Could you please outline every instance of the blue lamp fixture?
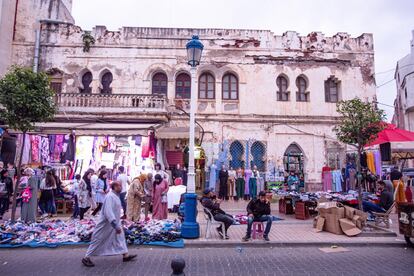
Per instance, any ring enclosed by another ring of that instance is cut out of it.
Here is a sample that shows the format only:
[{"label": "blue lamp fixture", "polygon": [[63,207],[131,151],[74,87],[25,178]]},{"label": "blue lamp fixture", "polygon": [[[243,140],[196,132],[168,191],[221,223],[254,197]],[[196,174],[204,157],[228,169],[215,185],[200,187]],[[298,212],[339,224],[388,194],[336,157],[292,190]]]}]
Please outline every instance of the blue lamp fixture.
[{"label": "blue lamp fixture", "polygon": [[197,101],[196,96],[197,96],[196,85],[196,68],[200,63],[203,48],[204,48],[197,35],[193,35],[191,40],[186,45],[188,64],[192,67],[190,68],[191,78],[191,92],[190,107],[189,138],[189,156],[187,190],[185,197],[185,212],[184,221],[181,228],[181,237],[191,239],[198,238],[200,234],[199,225],[196,220],[197,216],[197,198],[195,186],[195,168],[194,164],[195,146],[195,114]]},{"label": "blue lamp fixture", "polygon": [[204,47],[200,40],[198,35],[193,35],[191,40],[186,44],[187,53],[188,63],[191,67],[195,67],[199,65],[200,63],[202,52]]}]

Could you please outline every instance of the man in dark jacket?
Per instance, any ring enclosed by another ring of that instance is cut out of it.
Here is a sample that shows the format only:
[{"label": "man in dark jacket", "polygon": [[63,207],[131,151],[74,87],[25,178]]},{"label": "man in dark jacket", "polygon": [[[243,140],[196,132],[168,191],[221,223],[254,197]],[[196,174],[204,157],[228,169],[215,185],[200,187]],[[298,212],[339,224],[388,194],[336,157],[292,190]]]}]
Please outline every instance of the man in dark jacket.
[{"label": "man in dark jacket", "polygon": [[230,215],[225,213],[220,207],[220,200],[216,198],[216,195],[210,190],[212,189],[205,189],[203,193],[203,197],[200,200],[201,203],[203,207],[209,210],[213,216],[214,220],[222,222],[224,222],[225,226],[225,232],[226,234],[223,233],[223,228],[222,230],[221,226],[217,228],[217,230],[221,238],[225,239],[229,239],[228,232],[228,228],[233,224],[234,220],[232,216]]},{"label": "man in dark jacket", "polygon": [[243,239],[243,241],[249,241],[251,237],[251,231],[253,222],[267,222],[263,237],[265,241],[270,241],[268,236],[271,228],[272,222],[272,216],[270,215],[271,211],[270,207],[270,203],[266,197],[266,193],[264,191],[260,191],[258,199],[254,199],[250,201],[247,207],[248,219],[248,223],[246,236]]},{"label": "man in dark jacket", "polygon": [[379,204],[369,201],[363,201],[363,211],[366,212],[375,212],[384,213],[390,208],[394,201],[394,197],[392,193],[388,190],[384,181],[378,181],[378,185],[379,185],[378,189],[378,193],[380,193],[380,200]]}]

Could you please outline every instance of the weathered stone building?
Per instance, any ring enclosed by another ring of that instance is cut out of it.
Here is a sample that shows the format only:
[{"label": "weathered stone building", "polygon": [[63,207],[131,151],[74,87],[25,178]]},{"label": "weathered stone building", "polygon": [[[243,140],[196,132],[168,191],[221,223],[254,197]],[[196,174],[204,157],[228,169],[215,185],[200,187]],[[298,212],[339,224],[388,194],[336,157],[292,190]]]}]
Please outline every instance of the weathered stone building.
[{"label": "weathered stone building", "polygon": [[[198,68],[197,85],[198,97],[197,120],[204,130],[203,144],[209,163],[224,154],[230,164],[258,165],[263,170],[282,164],[285,154],[302,152],[301,160],[308,189],[321,182],[321,169],[325,162],[337,167],[343,159],[344,146],[337,142],[332,129],[338,118],[335,102],[356,97],[373,101],[375,96],[373,36],[365,33],[355,39],[345,32],[328,37],[317,31],[304,36],[290,30],[279,36],[267,30],[164,28],[124,27],[116,31],[109,31],[103,26],[97,26],[90,32],[96,43],[84,52],[83,36],[86,32],[75,25],[70,13],[71,1],[33,0],[18,3],[11,63],[29,66],[33,65],[36,37],[32,28],[41,28],[39,69],[51,75],[60,110],[55,122],[39,126],[39,131],[48,132],[76,130],[78,134],[97,133],[115,133],[131,135],[151,126],[157,128],[157,136],[162,139],[185,139],[189,118],[174,107],[178,105],[187,110],[190,87],[189,67],[186,63],[185,45],[194,33],[198,34],[205,47],[201,64]],[[48,19],[63,21],[68,23],[53,22]]]}]

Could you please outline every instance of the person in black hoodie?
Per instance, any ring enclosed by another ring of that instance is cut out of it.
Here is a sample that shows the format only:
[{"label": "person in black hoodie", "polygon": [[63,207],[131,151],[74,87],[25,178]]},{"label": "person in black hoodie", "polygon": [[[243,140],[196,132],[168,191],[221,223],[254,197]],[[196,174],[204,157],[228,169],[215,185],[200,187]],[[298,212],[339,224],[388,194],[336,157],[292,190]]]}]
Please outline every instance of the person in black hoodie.
[{"label": "person in black hoodie", "polygon": [[7,212],[9,208],[9,200],[13,193],[13,183],[12,179],[8,176],[9,173],[7,169],[3,169],[0,174],[0,220],[6,211]]},{"label": "person in black hoodie", "polygon": [[228,235],[227,234],[228,228],[233,224],[234,220],[232,216],[228,214],[225,213],[220,207],[220,200],[216,198],[216,195],[210,190],[212,189],[205,189],[203,193],[203,197],[200,199],[200,203],[201,203],[203,207],[209,210],[213,216],[214,220],[222,222],[224,222],[225,225],[226,235],[224,235],[223,230],[220,225],[220,227],[216,228],[221,238],[225,239],[229,239]]},{"label": "person in black hoodie", "polygon": [[266,197],[266,192],[260,191],[258,199],[252,199],[249,203],[247,207],[248,219],[248,223],[246,236],[243,239],[243,241],[249,241],[251,237],[251,231],[253,222],[267,222],[263,237],[265,241],[270,241],[268,236],[272,225],[272,216],[270,215],[271,211],[270,207],[270,203]]}]

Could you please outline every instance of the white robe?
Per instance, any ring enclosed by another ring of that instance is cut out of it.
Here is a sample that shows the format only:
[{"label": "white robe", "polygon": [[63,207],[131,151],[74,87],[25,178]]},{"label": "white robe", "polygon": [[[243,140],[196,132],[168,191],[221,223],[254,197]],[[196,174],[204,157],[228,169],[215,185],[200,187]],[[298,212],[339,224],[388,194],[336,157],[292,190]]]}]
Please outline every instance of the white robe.
[{"label": "white robe", "polygon": [[122,207],[119,195],[112,191],[107,194],[104,200],[100,216],[92,237],[91,243],[87,251],[86,256],[97,256],[116,255],[128,253],[124,232],[123,231],[119,234],[116,233],[116,229],[111,225],[111,222],[116,224],[116,227],[122,228],[120,220],[120,215]]}]

